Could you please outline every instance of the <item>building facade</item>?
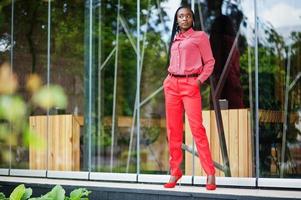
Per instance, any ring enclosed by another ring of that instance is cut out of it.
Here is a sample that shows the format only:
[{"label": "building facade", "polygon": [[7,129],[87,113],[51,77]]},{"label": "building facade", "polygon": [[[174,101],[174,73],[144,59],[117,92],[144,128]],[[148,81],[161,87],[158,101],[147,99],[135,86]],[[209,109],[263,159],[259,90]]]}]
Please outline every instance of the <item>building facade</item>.
[{"label": "building facade", "polygon": [[[182,4],[190,5],[195,15],[195,29],[204,31],[208,34],[216,62],[211,82],[209,80],[201,87],[204,124],[206,128],[218,177],[217,183],[222,185],[301,188],[301,53],[301,3],[297,0],[192,0],[188,1],[162,0],[113,1],[103,0],[63,0],[59,1],[45,0],[6,0],[0,2],[0,55],[1,63],[9,63],[12,71],[17,75],[19,84],[18,93],[30,104],[31,98],[26,89],[26,81],[29,74],[37,74],[46,85],[59,84],[64,90],[68,99],[67,108],[56,107],[46,111],[37,107],[32,106],[26,119],[31,130],[33,130],[44,145],[38,147],[34,141],[25,142],[23,133],[15,142],[0,141],[0,148],[7,153],[0,157],[0,175],[66,178],[97,180],[132,181],[157,183],[167,181],[169,173],[167,139],[166,141],[164,99],[162,83],[167,75],[169,42],[175,10]],[[189,184],[205,184],[204,173],[198,161],[188,123],[185,120],[183,144],[184,158],[182,168],[185,175],[182,182]],[[219,81],[223,82],[218,100],[220,109],[215,110],[211,93],[219,88]]]}]

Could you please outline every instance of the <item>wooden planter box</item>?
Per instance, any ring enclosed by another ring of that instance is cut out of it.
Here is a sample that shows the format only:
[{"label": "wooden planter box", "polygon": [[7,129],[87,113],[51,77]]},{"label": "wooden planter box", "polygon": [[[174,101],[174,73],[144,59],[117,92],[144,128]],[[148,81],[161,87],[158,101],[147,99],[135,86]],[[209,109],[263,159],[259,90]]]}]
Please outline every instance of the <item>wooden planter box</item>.
[{"label": "wooden planter box", "polygon": [[[252,156],[253,154],[251,128],[250,113],[249,109],[232,109],[228,110],[221,110],[222,116],[224,129],[231,172],[232,177],[252,177]],[[223,164],[216,123],[215,114],[214,110],[202,111],[203,117],[203,123],[206,129],[207,135],[211,149],[213,160],[221,164]],[[185,169],[186,175],[192,175],[192,161],[193,157],[191,153],[187,152],[185,154]],[[186,145],[192,146],[192,136],[187,118],[185,116],[185,141]],[[195,157],[194,165],[195,171],[195,175],[200,175],[198,176],[206,175],[203,170],[200,164],[198,157]],[[224,176],[224,173],[216,169],[216,176]]]},{"label": "wooden planter box", "polygon": [[30,122],[30,128],[35,131],[37,135],[41,138],[46,145],[41,148],[37,148],[32,144],[29,145],[29,165],[30,169],[35,169],[44,170],[46,169],[51,170],[80,171],[80,128],[83,124],[83,118],[71,115],[50,115],[47,120],[47,116],[31,116],[29,120]]}]

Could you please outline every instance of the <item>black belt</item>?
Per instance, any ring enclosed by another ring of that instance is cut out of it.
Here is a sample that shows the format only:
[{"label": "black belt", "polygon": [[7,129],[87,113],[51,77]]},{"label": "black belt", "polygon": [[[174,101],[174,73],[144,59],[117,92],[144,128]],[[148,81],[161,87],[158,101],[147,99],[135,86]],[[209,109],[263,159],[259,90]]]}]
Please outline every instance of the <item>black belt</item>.
[{"label": "black belt", "polygon": [[195,73],[196,74],[189,74],[185,75],[175,74],[169,73],[169,75],[173,77],[180,78],[194,77],[198,77],[200,75]]}]

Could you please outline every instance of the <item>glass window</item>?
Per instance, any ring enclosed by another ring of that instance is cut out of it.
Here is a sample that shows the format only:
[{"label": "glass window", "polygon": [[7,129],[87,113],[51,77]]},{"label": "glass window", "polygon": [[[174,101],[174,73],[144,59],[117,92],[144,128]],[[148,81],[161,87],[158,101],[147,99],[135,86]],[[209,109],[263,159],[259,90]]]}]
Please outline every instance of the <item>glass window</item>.
[{"label": "glass window", "polygon": [[[169,45],[175,11],[181,4],[189,4],[195,12],[194,30],[205,31],[208,35],[215,62],[212,78],[208,80],[201,86],[203,123],[205,127],[216,169],[216,176],[241,177],[255,177],[255,166],[259,163],[259,178],[301,178],[301,65],[300,51],[301,45],[301,3],[296,0],[275,0],[257,1],[258,11],[257,21],[258,27],[258,55],[255,55],[255,18],[254,0],[236,1],[212,1],[206,0],[184,1],[177,0],[153,1],[140,1],[140,9],[137,13],[137,1],[106,0],[84,1],[6,1],[0,3],[0,67],[6,66],[16,74],[18,85],[16,92],[27,104],[28,111],[24,118],[30,129],[36,133],[36,139],[29,139],[29,131],[17,136],[17,124],[12,125],[0,115],[0,168],[41,170],[80,171],[152,174],[169,174],[169,159],[163,86],[163,82],[167,75]],[[56,107],[46,111],[34,105],[31,92],[27,88],[28,79],[33,73],[40,77],[42,84],[59,85],[64,89],[68,99],[67,107]],[[206,176],[198,157],[188,121],[184,114],[183,119],[183,160],[181,168],[186,176]],[[255,97],[256,89],[259,93],[259,117],[255,116]],[[258,56],[258,68],[259,86],[255,85],[255,56]],[[259,121],[259,137],[255,138],[255,123]],[[259,162],[255,164],[255,150],[259,150]],[[255,149],[255,139],[259,140],[259,149]],[[3,96],[0,90],[0,101]]]},{"label": "glass window", "polygon": [[259,158],[260,162],[260,177],[298,178],[301,174],[301,160],[300,156],[301,142],[300,118],[301,92],[300,75],[301,71],[300,60],[300,50],[301,28],[300,14],[301,2],[294,0],[287,0],[283,1],[272,0],[261,2],[258,6],[259,46],[258,44],[259,56],[259,115],[259,138],[260,146],[259,150],[260,154]]},{"label": "glass window", "polygon": [[93,135],[92,170],[96,172],[101,172],[136,173],[137,142],[136,137],[137,132],[135,114],[135,100],[137,85],[137,49],[136,45],[137,39],[137,10],[136,2],[132,1],[125,2],[115,1],[105,1],[97,6],[95,13],[95,31],[97,34],[93,35],[93,39],[96,49],[93,58],[95,62],[95,81],[96,85],[95,94],[95,114],[96,118],[95,129],[92,134]]},{"label": "glass window", "polygon": [[85,50],[84,46],[85,14],[85,3],[82,1],[51,1],[51,14],[50,51],[51,56],[50,65],[50,84],[55,85],[60,85],[64,90],[68,100],[68,104],[66,108],[55,107],[49,111],[48,121],[49,125],[48,140],[48,170],[75,171],[79,171],[84,168],[83,152],[86,144],[83,143],[84,131],[84,108],[85,102],[84,93],[84,56]]},{"label": "glass window", "polygon": [[156,1],[149,1],[141,5],[141,45],[140,43],[141,49],[140,99],[140,161],[140,171],[144,174],[148,173],[153,174],[165,174],[169,173],[169,159],[165,120],[165,106],[163,88],[163,81],[167,75],[168,52],[170,39],[174,17],[174,13],[181,2],[179,1],[166,1],[162,2]]},{"label": "glass window", "polygon": [[[9,65],[10,61],[10,51],[12,47],[11,41],[12,37],[11,30],[11,2],[9,1],[3,5],[2,6],[1,4],[2,8],[0,11],[0,61],[1,79],[4,79],[3,74],[2,76],[3,71],[2,71],[4,66],[5,66],[9,68],[12,66]],[[10,153],[10,149],[9,134],[11,134],[10,130],[10,126],[8,122],[2,118],[0,116],[0,147],[1,151],[0,156],[0,168],[9,168],[10,166],[10,161],[11,157]],[[1,80],[2,85],[0,87],[2,92],[5,86],[3,83],[4,80]],[[0,94],[1,102],[3,97],[1,91]]]},{"label": "glass window", "polygon": [[[47,12],[48,3],[44,1],[33,1],[30,3],[22,1],[16,1],[14,4],[14,17],[13,28],[14,41],[12,70],[17,76],[19,84],[18,93],[29,105],[32,97],[30,92],[26,88],[26,83],[30,74],[37,74],[45,85],[47,81],[47,22],[48,15]],[[14,145],[12,145],[12,168],[19,169],[47,169],[47,163],[47,141],[45,123],[41,125],[30,117],[21,120],[28,120],[30,128],[36,125],[45,131],[37,131],[37,135],[43,139],[45,145],[39,149],[29,141],[29,143],[26,142],[25,132],[19,137]],[[33,106],[29,106],[29,116],[41,115],[45,115],[46,111],[40,109]],[[40,160],[37,158],[43,158]]]},{"label": "glass window", "polygon": [[[203,123],[206,129],[213,159],[215,161],[216,173],[217,176],[245,177],[251,177],[255,176],[253,167],[255,164],[253,160],[254,152],[254,147],[253,143],[254,139],[252,124],[253,105],[254,99],[254,70],[254,16],[253,1],[244,1],[240,2],[228,1],[196,1],[194,6],[196,19],[196,29],[205,31],[208,34],[214,58],[215,58],[215,64],[211,82],[209,78],[203,85],[201,90],[203,110]],[[200,164],[198,157],[191,157],[191,153],[185,151],[185,170],[191,174],[206,176]],[[185,122],[185,142],[192,150],[196,151],[196,148],[192,149],[192,142],[191,133],[187,119]],[[221,112],[221,120],[218,120],[218,108],[213,105],[219,105]],[[215,94],[216,98],[212,98],[212,91]],[[224,130],[219,132],[218,126]]]}]

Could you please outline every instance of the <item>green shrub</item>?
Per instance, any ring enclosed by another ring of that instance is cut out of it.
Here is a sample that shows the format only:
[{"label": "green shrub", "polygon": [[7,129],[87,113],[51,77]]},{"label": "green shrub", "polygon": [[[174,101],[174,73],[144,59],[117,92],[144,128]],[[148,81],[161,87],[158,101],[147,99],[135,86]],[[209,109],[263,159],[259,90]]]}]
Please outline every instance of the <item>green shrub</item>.
[{"label": "green shrub", "polygon": [[56,185],[51,191],[40,197],[36,197],[30,198],[32,195],[32,189],[30,188],[25,188],[24,184],[20,184],[22,185],[17,186],[10,195],[7,199],[4,194],[0,192],[0,200],[89,200],[88,196],[91,192],[84,188],[79,188],[74,190],[70,193],[70,197],[66,196],[65,195],[65,190],[60,185]]}]

